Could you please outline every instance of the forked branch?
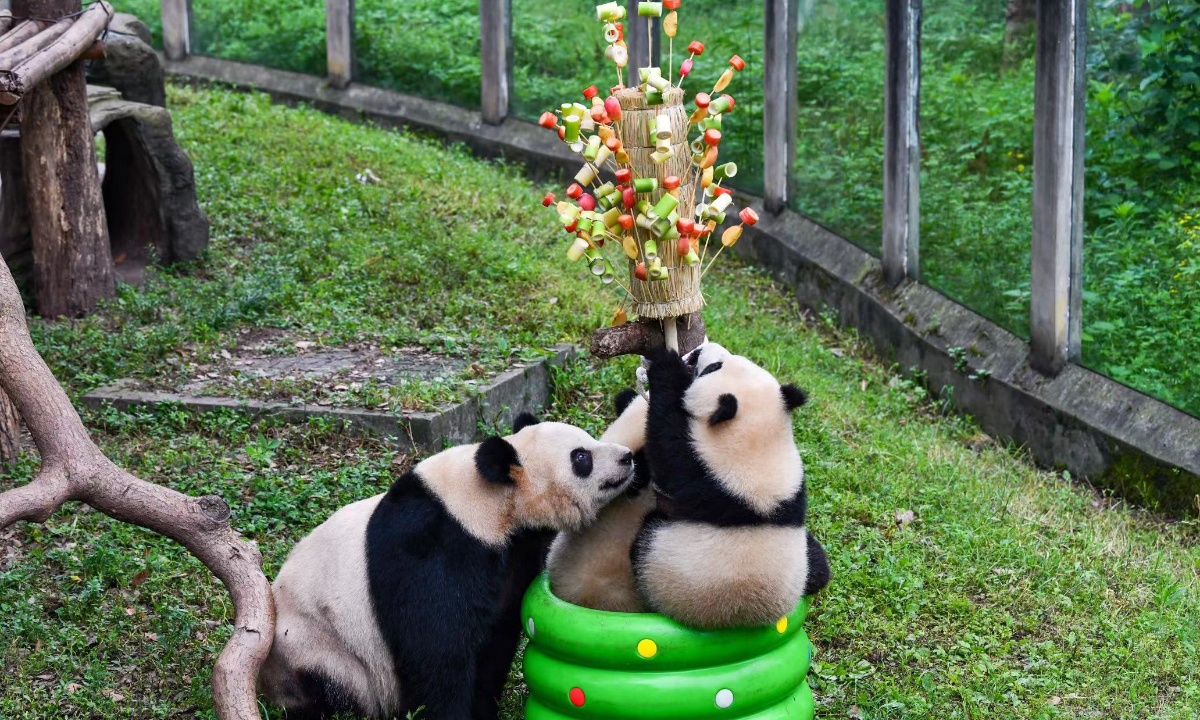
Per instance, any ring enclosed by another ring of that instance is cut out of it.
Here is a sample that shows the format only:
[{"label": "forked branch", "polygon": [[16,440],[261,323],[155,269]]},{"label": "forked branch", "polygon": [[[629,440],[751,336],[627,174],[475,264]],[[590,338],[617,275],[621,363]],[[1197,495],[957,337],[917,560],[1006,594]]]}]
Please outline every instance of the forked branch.
[{"label": "forked branch", "polygon": [[230,507],[217,495],[196,498],[139,479],[116,466],[93,443],[69,399],[33,345],[26,323],[24,308],[8,267],[0,260],[0,391],[7,395],[28,428],[42,457],[42,468],[31,482],[0,494],[0,530],[19,520],[45,522],[65,501],[78,500],[118,520],[142,526],[181,543],[221,580],[231,595],[236,611],[234,633],[217,660],[213,673],[214,704],[220,720],[260,720],[255,691],[258,672],[269,651],[274,635],[274,608],[269,585],[261,567],[261,555],[254,544],[245,540],[230,527]]}]

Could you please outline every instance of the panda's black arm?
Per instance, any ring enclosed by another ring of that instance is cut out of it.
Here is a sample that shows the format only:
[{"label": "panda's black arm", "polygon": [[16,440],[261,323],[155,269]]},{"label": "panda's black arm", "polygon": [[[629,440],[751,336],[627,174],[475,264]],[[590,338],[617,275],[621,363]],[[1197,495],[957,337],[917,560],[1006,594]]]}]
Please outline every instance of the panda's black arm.
[{"label": "panda's black arm", "polygon": [[647,419],[646,454],[650,462],[652,479],[656,487],[671,495],[680,482],[696,473],[689,443],[689,419],[683,401],[684,393],[693,381],[691,370],[674,351],[663,349],[651,353],[648,357],[651,363],[647,374],[651,383]]}]

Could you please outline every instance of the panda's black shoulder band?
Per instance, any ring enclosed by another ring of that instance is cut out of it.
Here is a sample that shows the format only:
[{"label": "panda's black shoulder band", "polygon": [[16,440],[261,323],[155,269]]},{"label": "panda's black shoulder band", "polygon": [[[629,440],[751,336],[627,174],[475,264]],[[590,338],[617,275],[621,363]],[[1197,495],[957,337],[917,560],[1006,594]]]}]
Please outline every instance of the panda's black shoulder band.
[{"label": "panda's black shoulder band", "polygon": [[521,465],[519,457],[514,447],[507,441],[499,437],[491,437],[480,444],[475,455],[475,462],[478,472],[489,482],[500,484],[509,484],[513,482],[511,472],[512,467]]},{"label": "panda's black shoulder band", "polygon": [[619,416],[623,414],[629,406],[636,398],[638,394],[633,388],[627,388],[620,391],[615,397],[614,402],[616,413]]},{"label": "panda's black shoulder band", "polygon": [[781,386],[781,391],[785,405],[788,411],[792,411],[804,405],[807,400],[807,393],[791,383]]}]

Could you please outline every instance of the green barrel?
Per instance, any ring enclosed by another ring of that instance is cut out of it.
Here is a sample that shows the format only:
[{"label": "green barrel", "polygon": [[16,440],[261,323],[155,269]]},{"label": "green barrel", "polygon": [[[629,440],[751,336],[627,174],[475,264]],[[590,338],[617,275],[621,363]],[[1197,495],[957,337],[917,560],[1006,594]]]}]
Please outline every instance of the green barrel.
[{"label": "green barrel", "polygon": [[545,574],[528,589],[521,609],[524,629],[529,641],[524,658],[524,676],[530,692],[525,714],[526,720],[700,720],[707,718],[754,720],[812,720],[814,713],[813,697],[806,680],[813,651],[802,626],[810,603],[808,598],[773,626],[711,631],[692,630],[660,615],[607,612],[580,607],[562,601],[552,594]]}]

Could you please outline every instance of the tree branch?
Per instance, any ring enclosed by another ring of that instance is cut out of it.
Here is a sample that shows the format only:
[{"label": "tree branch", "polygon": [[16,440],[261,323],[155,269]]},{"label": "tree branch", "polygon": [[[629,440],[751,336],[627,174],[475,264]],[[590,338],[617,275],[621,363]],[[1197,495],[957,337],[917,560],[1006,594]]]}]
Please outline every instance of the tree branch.
[{"label": "tree branch", "polygon": [[26,325],[24,309],[7,265],[0,261],[0,391],[5,392],[23,418],[41,452],[43,467],[32,482],[0,494],[0,529],[19,520],[44,521],[65,502],[77,499],[116,519],[145,527],[181,543],[222,581],[229,592],[236,608],[235,631],[218,659],[213,672],[214,704],[221,720],[259,720],[255,689],[258,672],[270,649],[274,631],[274,608],[269,585],[261,569],[261,556],[256,546],[239,536],[230,526],[230,508],[217,496],[193,498],[171,489],[143,481],[116,466],[92,443],[74,407],[34,347]]},{"label": "tree branch", "polygon": [[[605,359],[630,354],[644,355],[665,343],[661,324],[665,321],[655,320],[639,320],[618,326],[599,329],[593,332],[590,349],[593,356]],[[705,336],[705,325],[700,313],[696,313],[672,319],[677,323],[680,354],[685,354],[701,344]]]},{"label": "tree branch", "polygon": [[[0,103],[11,105],[17,102],[28,91],[47,78],[78,59],[88,49],[107,26],[113,15],[112,7],[106,2],[101,1],[92,5],[75,19],[71,26],[34,54],[28,56],[10,68],[0,68],[11,72],[0,73]],[[36,36],[29,42],[37,42]]]}]

